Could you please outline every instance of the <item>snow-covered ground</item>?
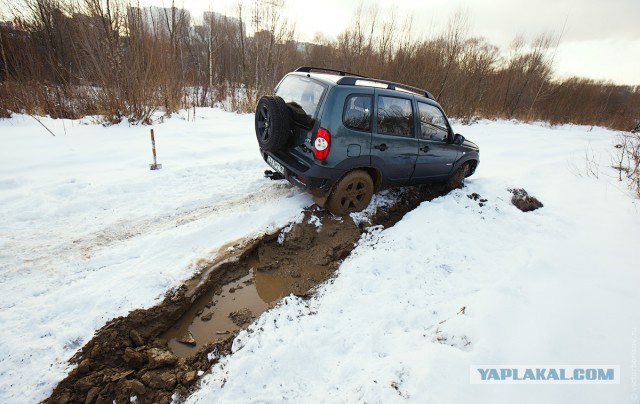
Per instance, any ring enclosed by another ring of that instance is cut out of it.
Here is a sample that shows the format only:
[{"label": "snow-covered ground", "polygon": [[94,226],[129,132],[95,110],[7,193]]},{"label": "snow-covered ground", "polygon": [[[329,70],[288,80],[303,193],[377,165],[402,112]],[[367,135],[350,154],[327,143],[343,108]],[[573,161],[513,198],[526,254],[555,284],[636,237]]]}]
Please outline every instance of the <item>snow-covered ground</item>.
[{"label": "snow-covered ground", "polygon": [[[309,302],[293,298],[261,316],[234,344],[235,353],[215,367],[191,401],[327,402],[378,401],[459,402],[638,402],[640,331],[639,257],[640,207],[609,167],[615,132],[572,126],[550,128],[540,125],[485,121],[472,126],[456,126],[457,131],[481,145],[481,166],[463,189],[421,205],[393,227],[367,236],[340,268],[337,277]],[[211,258],[216,249],[233,240],[271,230],[294,219],[311,198],[287,185],[261,179],[265,167],[256,150],[252,116],[200,109],[194,122],[175,117],[155,126],[160,171],[150,171],[149,127],[104,127],[68,121],[43,120],[58,136],[53,137],[29,116],[0,121],[0,402],[41,401],[69,369],[66,360],[110,319],[135,308],[151,306],[196,271],[198,258]],[[549,365],[620,366],[621,383],[612,385],[486,385],[470,384],[471,365]],[[508,188],[523,187],[546,205],[542,210],[524,214],[511,205]],[[598,178],[586,175],[585,154],[591,155]],[[466,196],[474,192],[488,200],[484,206]]]}]

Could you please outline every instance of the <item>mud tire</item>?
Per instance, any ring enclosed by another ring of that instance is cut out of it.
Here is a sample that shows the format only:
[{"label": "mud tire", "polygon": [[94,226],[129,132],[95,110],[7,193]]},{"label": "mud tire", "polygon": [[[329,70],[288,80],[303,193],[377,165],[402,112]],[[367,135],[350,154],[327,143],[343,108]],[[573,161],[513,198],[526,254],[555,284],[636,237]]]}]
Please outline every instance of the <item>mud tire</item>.
[{"label": "mud tire", "polygon": [[260,149],[273,152],[284,148],[290,135],[292,126],[290,113],[283,99],[279,97],[269,96],[262,96],[257,105],[255,115],[255,130]]},{"label": "mud tire", "polygon": [[470,163],[467,162],[462,164],[452,176],[447,180],[446,185],[446,189],[450,191],[450,190],[459,189],[464,187],[464,180],[470,173]]},{"label": "mud tire", "polygon": [[336,215],[343,215],[364,210],[370,204],[374,189],[374,184],[370,175],[364,171],[360,170],[356,170],[349,173],[336,183],[327,201],[327,207],[330,212]]}]

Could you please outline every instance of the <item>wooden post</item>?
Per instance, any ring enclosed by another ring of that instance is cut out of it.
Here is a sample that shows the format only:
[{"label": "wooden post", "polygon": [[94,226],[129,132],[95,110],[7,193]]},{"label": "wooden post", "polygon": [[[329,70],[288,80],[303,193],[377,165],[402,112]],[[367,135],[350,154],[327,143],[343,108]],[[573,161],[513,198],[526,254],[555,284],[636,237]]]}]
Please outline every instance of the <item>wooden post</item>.
[{"label": "wooden post", "polygon": [[152,146],[153,160],[153,164],[150,165],[150,169],[153,170],[157,170],[162,168],[162,164],[157,164],[156,149],[155,144],[154,131],[155,130],[151,129],[151,138]]}]

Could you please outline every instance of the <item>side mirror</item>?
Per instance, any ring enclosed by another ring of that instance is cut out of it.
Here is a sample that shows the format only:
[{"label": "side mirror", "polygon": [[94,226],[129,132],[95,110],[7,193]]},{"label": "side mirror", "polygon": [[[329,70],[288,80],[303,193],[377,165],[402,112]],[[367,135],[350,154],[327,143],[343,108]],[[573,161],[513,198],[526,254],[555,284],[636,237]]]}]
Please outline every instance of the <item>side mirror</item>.
[{"label": "side mirror", "polygon": [[453,144],[460,145],[465,141],[465,137],[459,134],[455,134],[453,140]]}]

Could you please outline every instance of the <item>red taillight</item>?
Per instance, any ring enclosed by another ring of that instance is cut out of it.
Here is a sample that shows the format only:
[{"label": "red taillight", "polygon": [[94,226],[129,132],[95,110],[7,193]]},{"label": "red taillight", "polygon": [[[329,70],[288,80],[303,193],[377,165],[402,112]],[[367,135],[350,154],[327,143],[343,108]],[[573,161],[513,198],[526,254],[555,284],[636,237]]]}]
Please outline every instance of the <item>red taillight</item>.
[{"label": "red taillight", "polygon": [[319,160],[325,160],[327,157],[330,149],[331,137],[330,133],[326,129],[320,128],[316,134],[313,146],[314,157]]}]

